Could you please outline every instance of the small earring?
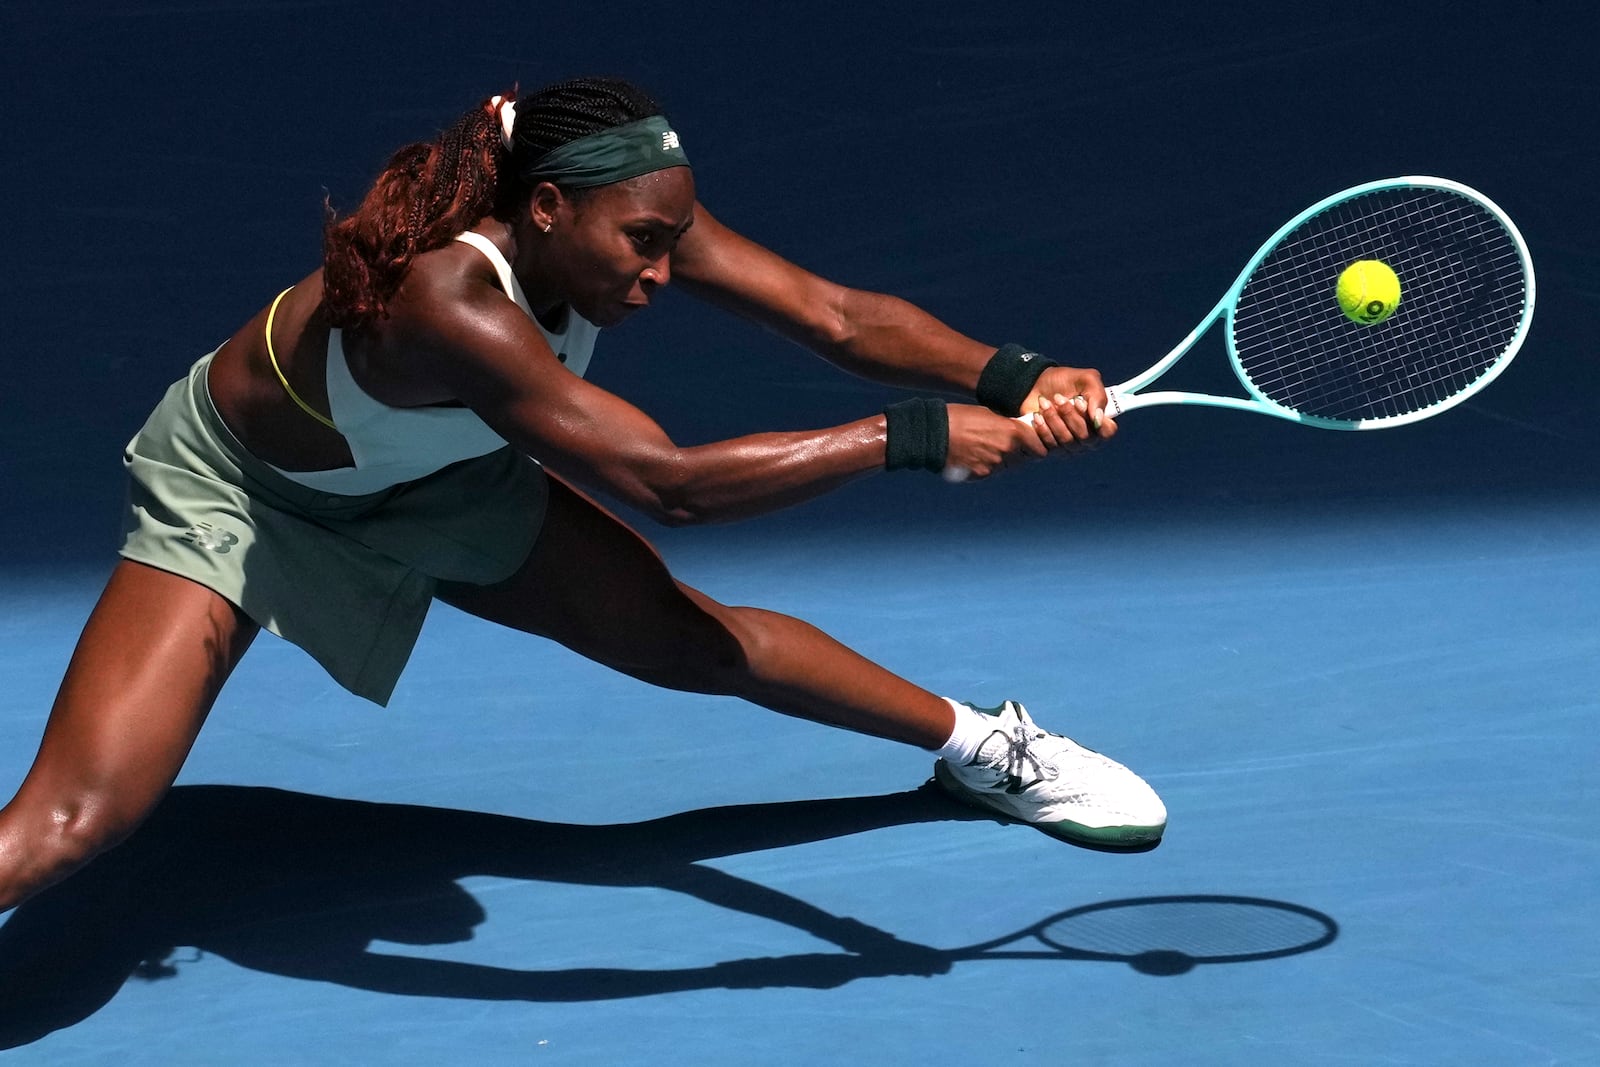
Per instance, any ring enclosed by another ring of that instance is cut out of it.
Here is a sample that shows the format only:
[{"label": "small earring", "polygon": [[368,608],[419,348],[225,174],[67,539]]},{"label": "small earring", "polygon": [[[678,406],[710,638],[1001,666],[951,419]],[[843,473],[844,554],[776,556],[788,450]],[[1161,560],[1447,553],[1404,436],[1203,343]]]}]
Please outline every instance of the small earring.
[{"label": "small earring", "polygon": [[542,232],[547,233],[551,232],[553,224],[548,222],[542,227]]}]

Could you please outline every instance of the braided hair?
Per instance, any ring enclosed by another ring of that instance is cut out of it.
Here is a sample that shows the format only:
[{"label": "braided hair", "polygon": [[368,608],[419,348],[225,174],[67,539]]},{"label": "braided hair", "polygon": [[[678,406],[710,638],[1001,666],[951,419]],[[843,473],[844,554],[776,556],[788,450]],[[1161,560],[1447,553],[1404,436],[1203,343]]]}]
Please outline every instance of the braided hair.
[{"label": "braided hair", "polygon": [[504,145],[498,107],[490,100],[467,112],[433,141],[406,145],[392,156],[355,212],[341,218],[326,203],[323,242],[324,306],[333,327],[358,331],[381,319],[415,257],[442,246],[489,215],[503,216],[518,205],[530,190],[522,177],[549,151],[584,136],[662,113],[658,104],[638,87],[615,78],[578,78],[554,84],[518,101],[510,151]]}]

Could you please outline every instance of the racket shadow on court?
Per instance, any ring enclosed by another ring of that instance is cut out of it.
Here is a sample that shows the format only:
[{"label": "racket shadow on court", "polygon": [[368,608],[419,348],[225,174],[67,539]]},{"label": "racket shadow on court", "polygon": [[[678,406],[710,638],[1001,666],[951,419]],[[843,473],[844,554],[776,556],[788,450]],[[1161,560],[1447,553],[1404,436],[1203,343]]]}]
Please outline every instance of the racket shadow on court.
[{"label": "racket shadow on court", "polygon": [[[706,865],[703,861],[914,823],[987,819],[952,802],[934,787],[880,796],[727,806],[615,826],[561,824],[449,809],[345,800],[262,788],[185,785],[175,788],[139,832],[81,873],[24,904],[0,928],[0,1049],[25,1044],[94,1015],[128,980],[181,981],[187,968],[210,954],[261,972],[396,994],[486,1000],[579,1001],[628,998],[707,988],[829,988],[880,975],[937,975],[969,959],[1063,959],[1119,963],[1152,975],[1178,975],[1200,964],[1266,959],[1321,948],[1337,936],[1333,919],[1298,905],[1236,897],[1168,897],[1102,902],[1065,911],[1013,934],[954,950],[922,945]],[[697,967],[630,969],[626,955],[606,946],[604,915],[594,916],[596,967],[526,970],[382,953],[372,942],[425,946],[468,942],[488,914],[456,880],[474,875],[601,886],[655,886],[806,931],[838,951],[728,960]]]}]

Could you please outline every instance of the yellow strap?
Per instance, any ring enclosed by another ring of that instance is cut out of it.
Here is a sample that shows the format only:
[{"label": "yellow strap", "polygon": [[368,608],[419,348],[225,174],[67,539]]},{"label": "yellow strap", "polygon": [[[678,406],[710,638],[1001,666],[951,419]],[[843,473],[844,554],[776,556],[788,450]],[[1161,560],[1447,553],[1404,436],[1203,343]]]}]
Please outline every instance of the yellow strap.
[{"label": "yellow strap", "polygon": [[319,422],[337,432],[337,427],[334,422],[314,409],[299,396],[287,380],[276,358],[272,341],[272,328],[277,308],[283,298],[293,288],[292,286],[279,294],[271,304],[265,329],[266,348],[272,367],[290,399],[306,413]]}]

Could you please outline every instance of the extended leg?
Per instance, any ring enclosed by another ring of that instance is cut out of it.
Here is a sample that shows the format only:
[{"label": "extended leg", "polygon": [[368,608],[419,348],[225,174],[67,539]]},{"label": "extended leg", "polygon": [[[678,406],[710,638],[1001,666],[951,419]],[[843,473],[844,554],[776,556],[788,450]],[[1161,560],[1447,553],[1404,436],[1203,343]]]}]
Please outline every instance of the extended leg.
[{"label": "extended leg", "polygon": [[480,617],[558,641],[582,655],[653,684],[680,690],[735,695],[776,711],[937,750],[950,737],[955,714],[944,700],[883,669],[801,620],[756,608],[726,606],[674,580],[657,554],[643,539],[592,501],[552,479],[549,511],[536,548],[519,573],[495,587],[451,586],[441,590],[441,599]]},{"label": "extended leg", "polygon": [[178,773],[219,690],[258,631],[257,626],[217,594],[186,579],[125,560],[117,566],[83,632],[50,715],[36,760],[13,800],[0,811],[0,910],[10,907],[76,869],[132,831],[163,796]]},{"label": "extended leg", "polygon": [[658,556],[638,535],[582,495],[552,480],[550,508],[537,546],[518,574],[494,587],[452,586],[441,590],[441,598],[475,615],[559,641],[580,654],[655,684],[682,690],[735,695],[777,711],[931,749],[961,750],[961,756],[936,764],[936,777],[946,790],[975,806],[1080,843],[1114,847],[1146,847],[1162,837],[1166,810],[1149,786],[1121,764],[1036,726],[1021,706],[1010,702],[990,712],[962,708],[961,718],[948,702],[875,665],[802,621],[754,608],[725,606],[673,579]]}]

